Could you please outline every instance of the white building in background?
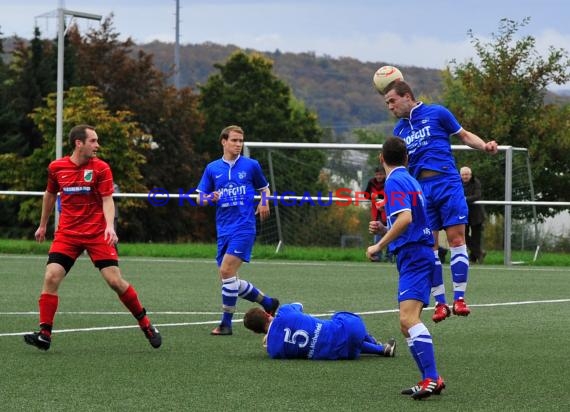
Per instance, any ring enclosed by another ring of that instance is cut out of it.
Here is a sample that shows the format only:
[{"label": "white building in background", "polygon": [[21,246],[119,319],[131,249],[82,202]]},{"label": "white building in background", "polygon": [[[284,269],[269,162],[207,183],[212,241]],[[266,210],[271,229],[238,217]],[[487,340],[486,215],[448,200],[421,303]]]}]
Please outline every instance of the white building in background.
[{"label": "white building in background", "polygon": [[567,209],[562,211],[556,215],[548,219],[543,223],[539,224],[540,232],[543,233],[547,233],[552,235],[566,237],[570,237],[570,210]]}]

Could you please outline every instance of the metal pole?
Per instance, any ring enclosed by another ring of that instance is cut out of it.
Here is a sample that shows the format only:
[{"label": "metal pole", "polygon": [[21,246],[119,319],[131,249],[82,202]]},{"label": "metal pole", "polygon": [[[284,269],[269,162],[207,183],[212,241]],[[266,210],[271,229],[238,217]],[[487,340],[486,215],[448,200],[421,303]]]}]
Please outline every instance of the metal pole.
[{"label": "metal pole", "polygon": [[[535,195],[533,182],[532,177],[531,167],[530,160],[528,152],[526,154],[526,159],[527,171],[529,182],[530,187],[531,201],[535,201]],[[538,248],[539,240],[539,235],[538,220],[537,215],[536,206],[533,205],[532,210],[533,210],[534,226],[534,240]]]},{"label": "metal pole", "polygon": [[[65,16],[67,15],[95,20],[101,20],[102,16],[86,13],[68,10],[61,7],[57,10],[58,24],[58,50],[57,73],[56,106],[56,140],[55,144],[56,150],[56,159],[62,158],[63,115],[63,96],[64,74],[64,54]],[[55,228],[57,228],[59,220],[59,212],[57,206],[55,209]]]},{"label": "metal pole", "polygon": [[179,53],[180,45],[179,41],[180,35],[180,4],[179,0],[176,0],[176,14],[175,33],[175,37],[174,60],[174,83],[177,90],[179,90],[181,86],[180,81],[180,51]]},{"label": "metal pole", "polygon": [[[59,8],[57,12],[58,22],[58,47],[57,70],[56,106],[56,133],[55,158],[59,160],[62,156],[63,115],[63,90],[64,68],[64,35],[65,17],[63,8]],[[59,221],[59,202],[56,202],[54,221],[54,230],[57,229]]]},{"label": "metal pole", "polygon": [[[278,236],[279,241],[276,250],[276,254],[280,251],[284,244],[284,239],[283,239],[281,223],[279,211],[279,202],[275,202],[275,212],[277,228]],[[272,191],[273,193],[277,193],[277,189],[275,184],[273,164],[272,161],[271,149],[268,152],[268,161]]]},{"label": "metal pole", "polygon": [[64,34],[65,18],[64,9],[60,8],[58,11],[58,49],[57,72],[57,90],[56,113],[56,159],[62,158],[62,145],[63,123],[63,93],[64,71]]},{"label": "metal pole", "polygon": [[[512,266],[512,261],[511,239],[512,233],[512,205],[506,204],[504,212],[504,266]],[[505,201],[508,202],[512,201],[512,170],[513,152],[512,147],[509,146],[505,153]]]},{"label": "metal pole", "polygon": [[63,124],[63,97],[64,75],[64,66],[65,22],[65,17],[66,15],[100,21],[102,16],[59,8],[57,11],[58,23],[58,50],[57,73],[57,90],[56,113],[56,159],[62,158],[62,146]]}]

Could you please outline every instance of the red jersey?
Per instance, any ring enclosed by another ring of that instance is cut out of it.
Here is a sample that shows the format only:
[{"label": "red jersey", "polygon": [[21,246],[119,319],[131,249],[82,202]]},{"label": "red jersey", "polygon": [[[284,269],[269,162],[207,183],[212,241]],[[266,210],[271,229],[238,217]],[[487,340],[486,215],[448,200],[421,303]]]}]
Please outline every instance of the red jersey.
[{"label": "red jersey", "polygon": [[[374,199],[383,200],[384,196],[384,190],[385,180],[380,182],[375,178],[371,178],[368,182],[367,186],[365,190],[369,195],[371,199],[374,198]],[[386,224],[386,215],[385,211],[383,207],[378,208],[374,202],[371,205],[371,212],[372,220],[378,220],[384,224]]]},{"label": "red jersey", "polygon": [[90,236],[102,234],[106,227],[106,223],[103,212],[102,203],[102,197],[109,196],[113,194],[113,179],[111,170],[108,164],[99,158],[92,158],[84,165],[78,166],[71,161],[69,155],[50,163],[48,167],[48,181],[46,190],[51,193],[61,192],[61,213],[57,230],[58,234],[77,236]]}]

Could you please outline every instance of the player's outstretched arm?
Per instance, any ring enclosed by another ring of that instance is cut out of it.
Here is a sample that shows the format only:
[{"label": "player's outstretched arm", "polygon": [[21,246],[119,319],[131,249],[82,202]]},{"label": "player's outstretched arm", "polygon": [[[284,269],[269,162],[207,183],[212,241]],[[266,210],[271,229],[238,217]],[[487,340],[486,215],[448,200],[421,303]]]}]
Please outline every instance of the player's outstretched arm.
[{"label": "player's outstretched arm", "polygon": [[492,140],[493,141],[486,142],[481,138],[477,135],[465,129],[461,129],[461,130],[457,135],[465,145],[478,150],[484,151],[491,154],[495,154],[498,152],[497,145],[496,141]]}]

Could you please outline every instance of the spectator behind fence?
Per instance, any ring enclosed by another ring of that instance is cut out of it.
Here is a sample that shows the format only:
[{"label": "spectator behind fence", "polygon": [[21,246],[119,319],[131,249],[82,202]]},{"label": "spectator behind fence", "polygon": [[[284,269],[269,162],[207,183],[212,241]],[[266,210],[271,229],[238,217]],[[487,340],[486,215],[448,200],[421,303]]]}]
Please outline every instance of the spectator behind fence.
[{"label": "spectator behind fence", "polygon": [[465,166],[460,169],[460,173],[463,184],[464,193],[468,206],[468,221],[466,229],[466,236],[467,246],[469,250],[469,259],[471,263],[483,263],[486,253],[482,248],[482,241],[483,227],[486,216],[484,206],[475,202],[482,199],[482,190],[480,180],[473,176],[471,168]]},{"label": "spectator behind fence", "polygon": [[[383,201],[384,197],[384,186],[386,178],[386,171],[381,167],[377,167],[375,170],[375,175],[368,182],[365,191],[368,194],[371,201],[371,220],[381,222],[384,226],[387,224],[386,219],[386,213],[383,206],[377,207],[377,200]],[[384,258],[383,253],[381,250],[372,260],[374,262],[379,262],[384,261],[389,262],[393,262],[393,257],[391,253],[387,251]],[[373,241],[374,244],[378,243],[381,237],[379,234],[374,234]]]}]

